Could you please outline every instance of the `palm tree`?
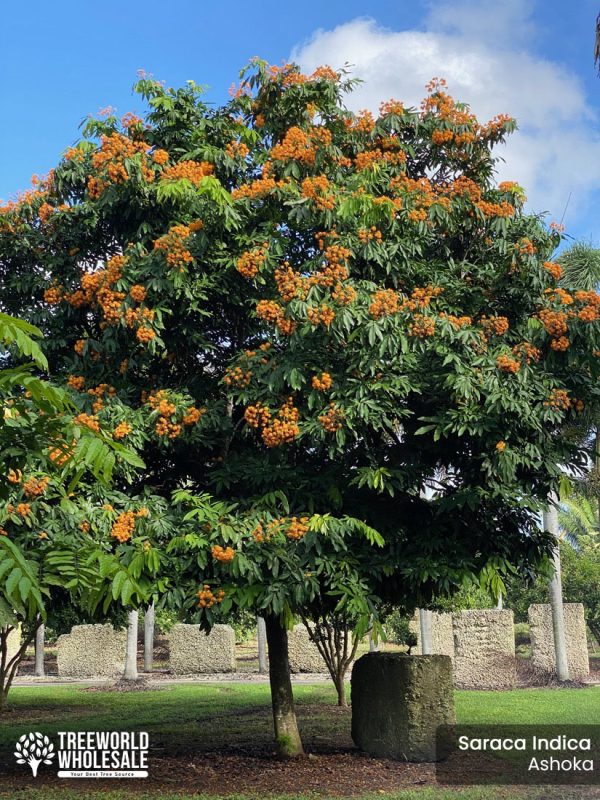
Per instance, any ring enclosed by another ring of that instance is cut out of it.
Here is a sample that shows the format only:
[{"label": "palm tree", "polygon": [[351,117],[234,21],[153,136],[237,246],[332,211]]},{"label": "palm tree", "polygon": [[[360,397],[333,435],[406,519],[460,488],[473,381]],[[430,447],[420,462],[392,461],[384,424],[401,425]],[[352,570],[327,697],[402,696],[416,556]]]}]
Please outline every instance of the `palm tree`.
[{"label": "palm tree", "polygon": [[576,494],[561,501],[559,513],[559,524],[563,535],[562,538],[576,550],[580,550],[582,541],[588,541],[597,536],[599,531],[599,525],[598,508],[591,498],[582,494]]},{"label": "palm tree", "polygon": [[562,268],[562,277],[560,283],[564,288],[591,291],[597,289],[600,284],[600,249],[593,246],[591,242],[580,241],[574,243],[556,259]]}]

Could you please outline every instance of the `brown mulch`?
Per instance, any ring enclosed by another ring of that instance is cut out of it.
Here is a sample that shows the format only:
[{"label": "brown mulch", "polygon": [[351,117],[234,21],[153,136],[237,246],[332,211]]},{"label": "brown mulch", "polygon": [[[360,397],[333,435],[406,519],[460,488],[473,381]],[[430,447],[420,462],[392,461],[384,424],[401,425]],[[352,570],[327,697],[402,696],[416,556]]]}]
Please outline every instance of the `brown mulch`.
[{"label": "brown mulch", "polygon": [[[150,757],[149,779],[119,781],[119,787],[132,792],[193,792],[222,795],[243,794],[262,795],[274,793],[300,794],[315,793],[341,797],[380,791],[391,792],[404,788],[435,785],[435,766],[431,764],[412,764],[383,759],[374,759],[356,751],[307,756],[287,761],[265,755],[237,753],[217,752],[177,757]],[[16,793],[19,789],[61,786],[80,791],[84,797],[87,792],[115,789],[115,780],[62,780],[51,774],[40,771],[38,778],[34,780],[21,772],[0,776],[0,793],[10,788]]]}]

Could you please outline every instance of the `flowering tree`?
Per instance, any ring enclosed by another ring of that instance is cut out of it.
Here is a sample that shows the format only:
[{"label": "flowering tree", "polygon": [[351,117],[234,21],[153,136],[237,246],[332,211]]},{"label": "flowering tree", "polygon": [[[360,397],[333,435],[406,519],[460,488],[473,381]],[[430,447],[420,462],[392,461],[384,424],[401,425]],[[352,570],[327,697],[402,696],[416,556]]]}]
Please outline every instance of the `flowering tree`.
[{"label": "flowering tree", "polygon": [[[537,512],[557,480],[559,463],[578,470],[585,455],[559,432],[597,398],[599,295],[557,287],[561,269],[551,258],[561,235],[523,211],[524,191],[515,183],[495,184],[493,148],[516,127],[503,115],[483,124],[448,94],[442,81],[433,81],[419,110],[394,101],[383,104],[378,116],[347,112],[342,102],[353,81],[325,66],[306,77],[293,64],[278,68],[254,60],[229,103],[219,108],[207,106],[193,82],[175,91],[146,76],[135,87],[150,106],[144,120],[133,115],[88,120],[79,144],[67,151],[54,172],[0,211],[0,272],[7,287],[5,308],[25,313],[47,333],[50,370],[66,382],[79,409],[78,423],[139,449],[147,468],[120,487],[130,496],[147,490],[167,498],[172,490],[209,491],[243,522],[234,536],[222,522],[170,543],[171,566],[182,578],[166,594],[181,604],[196,602],[205,625],[229,602],[256,604],[267,615],[276,729],[288,753],[301,749],[293,719],[284,625],[292,610],[311,600],[303,578],[324,596],[339,552],[353,555],[352,587],[365,580],[370,593],[408,608],[459,587],[466,577],[481,576],[496,596],[508,571],[532,571],[549,553],[552,541],[536,527]],[[134,530],[128,516],[112,537],[127,544]],[[272,565],[298,563],[304,572],[276,574]],[[319,522],[326,514],[337,521],[333,539]],[[372,547],[374,529],[383,535],[384,547]],[[289,549],[289,556],[271,554],[275,546]]]}]

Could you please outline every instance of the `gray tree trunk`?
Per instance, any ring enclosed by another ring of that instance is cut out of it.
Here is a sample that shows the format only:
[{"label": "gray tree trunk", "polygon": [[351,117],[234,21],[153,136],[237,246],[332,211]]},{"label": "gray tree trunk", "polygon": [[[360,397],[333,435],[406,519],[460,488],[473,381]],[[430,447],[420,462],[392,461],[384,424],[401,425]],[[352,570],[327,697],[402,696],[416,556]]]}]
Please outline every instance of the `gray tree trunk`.
[{"label": "gray tree trunk", "polygon": [[137,661],[137,648],[138,626],[138,611],[130,611],[128,614],[128,620],[126,644],[125,667],[123,676],[125,680],[138,680]]},{"label": "gray tree trunk", "polygon": [[35,644],[35,676],[40,677],[45,677],[44,662],[45,636],[45,627],[43,623],[36,629]]},{"label": "gray tree trunk", "polygon": [[151,672],[153,668],[154,629],[155,627],[155,610],[154,603],[152,603],[146,608],[144,622],[144,672]]},{"label": "gray tree trunk", "polygon": [[265,675],[268,671],[267,644],[266,624],[263,617],[257,616],[257,641],[258,651],[259,673]]},{"label": "gray tree trunk", "polygon": [[548,531],[554,536],[556,543],[553,556],[554,574],[550,582],[550,602],[552,614],[556,671],[558,681],[569,681],[569,672],[567,654],[563,605],[559,540],[558,514],[555,503],[558,499],[554,496],[550,496],[550,503],[543,516],[544,529]]},{"label": "gray tree trunk", "polygon": [[504,595],[500,594],[497,599],[496,609],[501,610],[503,609],[503,596]]},{"label": "gray tree trunk", "polygon": [[431,620],[432,612],[425,609],[419,609],[419,617],[421,640],[421,654],[426,655],[432,653],[432,641]]}]

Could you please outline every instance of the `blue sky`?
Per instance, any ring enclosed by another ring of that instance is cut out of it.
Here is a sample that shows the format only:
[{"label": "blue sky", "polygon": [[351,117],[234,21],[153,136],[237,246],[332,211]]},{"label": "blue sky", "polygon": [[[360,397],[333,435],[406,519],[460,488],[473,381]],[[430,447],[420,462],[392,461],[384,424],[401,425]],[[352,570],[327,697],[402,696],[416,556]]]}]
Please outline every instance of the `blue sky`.
[{"label": "blue sky", "polygon": [[78,137],[78,125],[85,116],[111,104],[121,113],[139,108],[130,88],[140,68],[173,85],[190,78],[209,86],[208,97],[216,102],[224,101],[240,67],[254,54],[278,63],[292,54],[308,68],[319,62],[336,67],[349,60],[366,80],[351,103],[354,107],[376,106],[388,95],[416,104],[428,79],[434,75],[445,76],[455,97],[468,101],[482,118],[504,111],[517,115],[521,129],[507,149],[500,177],[518,179],[526,188],[533,211],[549,210],[551,219],[560,219],[567,201],[567,233],[600,242],[599,204],[600,198],[600,82],[593,65],[593,33],[598,1],[559,2],[555,0],[431,0],[398,0],[379,2],[305,0],[301,3],[261,2],[256,4],[151,0],[108,0],[98,3],[64,0],[54,3],[34,1],[4,4],[0,29],[0,97],[4,114],[0,132],[0,198],[6,199],[28,185],[31,174],[47,172],[62,151]]}]

